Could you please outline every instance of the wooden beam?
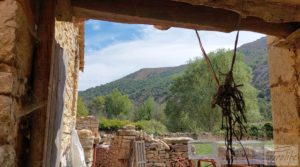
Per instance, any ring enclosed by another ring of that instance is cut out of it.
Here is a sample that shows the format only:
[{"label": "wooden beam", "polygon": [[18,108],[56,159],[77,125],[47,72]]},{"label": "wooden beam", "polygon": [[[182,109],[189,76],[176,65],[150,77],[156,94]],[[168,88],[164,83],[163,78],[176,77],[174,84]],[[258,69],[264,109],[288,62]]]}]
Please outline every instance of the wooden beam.
[{"label": "wooden beam", "polygon": [[[294,22],[300,22],[300,0],[219,0],[215,1],[211,0],[174,0],[172,1],[183,2],[194,5],[202,5],[210,7],[219,8],[234,11],[238,13],[242,13],[245,16],[251,16],[261,18],[266,21],[275,23]],[[163,1],[169,1],[165,0]]]},{"label": "wooden beam", "polygon": [[24,166],[39,167],[46,166],[45,162],[46,162],[47,137],[48,133],[49,115],[47,108],[49,104],[48,98],[48,93],[50,76],[51,58],[53,54],[53,50],[55,18],[55,0],[42,0],[39,9],[38,35],[39,41],[37,48],[35,60],[34,73],[33,90],[35,98],[41,101],[47,101],[48,103],[47,105],[38,109],[32,113],[32,126],[30,140],[31,140],[30,147],[29,164]]},{"label": "wooden beam", "polygon": [[60,21],[72,21],[71,4],[71,0],[59,0],[57,1],[56,10],[56,19]]},{"label": "wooden beam", "polygon": [[[166,0],[159,1],[157,0],[102,0],[72,0],[73,12],[74,16],[82,18],[104,20],[117,22],[141,24],[146,24],[168,26],[204,30],[210,30],[226,32],[237,30],[237,25],[239,14],[229,10],[213,8],[205,6],[196,6],[185,3]],[[242,18],[240,26],[241,30],[252,31],[280,37],[286,37],[298,28],[300,24],[292,23],[283,23],[279,24],[266,22],[261,19],[253,17]]]}]

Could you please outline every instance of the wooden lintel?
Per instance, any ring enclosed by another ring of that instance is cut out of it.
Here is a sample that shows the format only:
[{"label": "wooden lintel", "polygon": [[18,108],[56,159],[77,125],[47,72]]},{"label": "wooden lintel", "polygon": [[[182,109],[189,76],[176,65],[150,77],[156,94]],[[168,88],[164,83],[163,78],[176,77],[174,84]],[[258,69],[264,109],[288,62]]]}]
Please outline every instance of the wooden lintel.
[{"label": "wooden lintel", "polygon": [[71,4],[71,0],[59,0],[57,1],[56,10],[56,19],[60,21],[72,21]]},{"label": "wooden lintel", "polygon": [[[146,24],[167,26],[203,30],[210,30],[226,32],[237,30],[237,25],[239,14],[228,10],[198,5],[193,5],[185,3],[166,0],[161,1],[155,0],[100,0],[72,0],[72,7],[74,16],[82,18],[104,20],[117,22],[141,24]],[[252,31],[266,34],[281,37],[286,37],[299,27],[299,23],[269,23],[259,18],[253,17],[245,17],[247,18],[242,18],[240,28],[241,30]]]},{"label": "wooden lintel", "polygon": [[[294,22],[300,22],[300,1],[294,0],[213,0],[172,0],[175,1],[182,2],[194,5],[202,5],[216,8],[220,8],[233,11],[240,13],[245,16],[251,16],[261,18],[266,21],[275,23]],[[169,0],[162,0],[167,1]]]}]

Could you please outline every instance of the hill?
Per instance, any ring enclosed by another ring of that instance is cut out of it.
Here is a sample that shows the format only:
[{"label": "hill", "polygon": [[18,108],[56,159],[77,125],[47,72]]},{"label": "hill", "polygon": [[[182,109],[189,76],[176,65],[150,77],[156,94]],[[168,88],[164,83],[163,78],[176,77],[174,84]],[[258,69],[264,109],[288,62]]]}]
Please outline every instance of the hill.
[{"label": "hill", "polygon": [[248,64],[252,69],[252,75],[253,79],[252,83],[254,87],[255,87],[260,91],[259,93],[259,97],[261,98],[265,98],[270,101],[269,77],[268,71],[267,52],[267,42],[266,37],[263,37],[253,42],[242,45],[237,50],[245,55],[244,59],[246,64]]},{"label": "hill", "polygon": [[[135,104],[139,105],[150,96],[153,96],[157,102],[162,103],[166,97],[169,86],[172,78],[182,73],[187,66],[185,65],[174,67],[148,68],[142,69],[138,71],[128,75],[118,80],[102,85],[91,88],[84,91],[79,92],[79,95],[87,102],[96,96],[109,94],[112,90],[118,88],[123,94],[127,94],[131,100],[133,100]],[[238,51],[242,52],[245,56],[245,63],[251,67],[253,71],[253,84],[260,92],[259,96],[266,97],[269,99],[268,78],[267,51],[266,38],[264,37],[253,42],[243,45],[238,48]]]},{"label": "hill", "polygon": [[103,95],[109,94],[114,89],[119,89],[123,94],[127,94],[131,100],[133,100],[135,104],[139,105],[144,101],[150,96],[154,97],[155,101],[162,103],[164,99],[167,94],[168,88],[171,82],[172,78],[184,71],[187,65],[180,65],[182,66],[173,67],[151,68],[145,68],[133,73],[126,76],[120,79],[103,85],[88,89],[79,93],[80,97],[81,95],[85,101],[90,101],[93,97]]}]

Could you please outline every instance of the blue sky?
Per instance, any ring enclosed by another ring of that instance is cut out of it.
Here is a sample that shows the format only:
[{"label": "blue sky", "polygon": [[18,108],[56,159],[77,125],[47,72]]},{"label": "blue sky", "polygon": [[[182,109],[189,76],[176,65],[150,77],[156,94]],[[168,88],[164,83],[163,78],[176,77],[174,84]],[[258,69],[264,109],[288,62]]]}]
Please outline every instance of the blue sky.
[{"label": "blue sky", "polygon": [[[96,86],[110,82],[125,76],[142,68],[149,68],[175,66],[185,64],[190,60],[196,57],[200,57],[201,54],[194,31],[193,30],[177,28],[172,28],[166,31],[157,30],[153,26],[147,25],[124,24],[92,20],[85,21],[85,68],[84,72],[80,74],[79,86],[79,90],[84,90],[88,88]],[[207,52],[213,51],[220,48],[232,49],[235,37],[235,33],[225,33],[204,31],[200,31],[201,37]],[[265,35],[249,32],[241,32],[240,36],[239,45],[253,41]]]}]

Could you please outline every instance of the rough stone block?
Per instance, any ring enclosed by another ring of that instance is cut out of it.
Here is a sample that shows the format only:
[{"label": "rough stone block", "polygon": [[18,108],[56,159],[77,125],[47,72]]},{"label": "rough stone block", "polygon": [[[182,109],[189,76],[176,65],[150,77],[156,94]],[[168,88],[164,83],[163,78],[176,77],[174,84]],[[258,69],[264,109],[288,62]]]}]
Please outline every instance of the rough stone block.
[{"label": "rough stone block", "polygon": [[13,82],[13,74],[11,73],[4,72],[0,72],[0,93],[5,94],[7,94],[12,92]]},{"label": "rough stone block", "polygon": [[11,128],[11,123],[7,122],[3,123],[0,123],[0,145],[3,144],[7,143],[9,141],[9,137],[10,133],[12,126]]},{"label": "rough stone block", "polygon": [[14,32],[15,32],[13,28],[7,28],[9,27],[3,28],[2,26],[4,25],[0,25],[0,47],[0,62],[3,62],[8,64],[12,64],[13,58],[15,55],[13,53],[15,38]]},{"label": "rough stone block", "polygon": [[14,166],[16,154],[13,146],[9,145],[3,145],[1,146],[0,147],[0,166],[3,167],[10,167]]},{"label": "rough stone block", "polygon": [[10,97],[2,95],[0,95],[0,123],[10,122],[11,115],[10,111],[11,113],[11,107],[10,109],[12,102],[12,101]]},{"label": "rough stone block", "polygon": [[79,137],[82,138],[87,138],[92,136],[92,131],[91,131],[87,129],[83,129],[81,130],[77,130],[78,134]]},{"label": "rough stone block", "polygon": [[168,144],[176,144],[180,143],[184,144],[188,143],[188,141],[194,140],[192,138],[186,137],[177,137],[173,138],[165,138],[162,140]]},{"label": "rough stone block", "polygon": [[273,126],[275,130],[280,130],[284,131],[285,129],[287,130],[296,129],[300,127],[300,118],[298,114],[299,110],[298,106],[299,102],[296,95],[296,92],[294,92],[294,88],[291,84],[290,86],[281,86],[275,87],[271,89],[272,101]]},{"label": "rough stone block", "polygon": [[[287,82],[291,82],[296,80],[294,66],[296,62],[296,58],[295,53],[291,50],[283,48],[273,46],[269,46],[268,52],[269,56],[268,62],[269,64],[269,73],[270,73],[269,77],[270,81],[270,85],[275,85],[281,82],[282,83]],[[277,39],[273,39],[271,40],[275,40]]]}]

